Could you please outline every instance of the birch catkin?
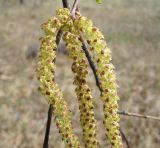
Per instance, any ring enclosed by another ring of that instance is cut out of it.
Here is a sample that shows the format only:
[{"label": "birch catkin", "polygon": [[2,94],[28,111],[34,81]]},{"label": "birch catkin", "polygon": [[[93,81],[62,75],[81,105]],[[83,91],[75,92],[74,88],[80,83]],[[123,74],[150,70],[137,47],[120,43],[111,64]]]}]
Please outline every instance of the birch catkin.
[{"label": "birch catkin", "polygon": [[54,61],[56,57],[56,53],[54,49],[57,48],[56,43],[56,34],[58,30],[63,25],[59,20],[54,18],[55,19],[50,19],[48,22],[43,24],[42,27],[45,33],[45,37],[40,38],[41,44],[38,59],[37,76],[40,82],[40,86],[39,89],[44,96],[45,96],[47,100],[52,106],[54,114],[56,124],[62,136],[62,138],[66,144],[67,147],[74,148],[80,148],[80,145],[77,136],[74,135],[72,126],[71,121],[71,115],[66,102],[63,98],[63,94],[62,93],[55,82],[54,81],[54,75],[56,66],[55,65],[53,61]]},{"label": "birch catkin", "polygon": [[101,96],[100,96],[103,103],[104,119],[104,126],[105,124],[107,138],[109,139],[112,146],[112,148],[120,148],[122,147],[122,143],[119,128],[119,117],[117,113],[118,109],[118,102],[119,98],[117,95],[117,89],[116,91],[117,85],[115,79],[114,66],[110,63],[111,59],[110,49],[108,48],[106,43],[102,34],[99,30],[98,28],[94,27],[92,21],[85,17],[84,17],[77,13],[77,17],[74,22],[74,24],[81,32],[84,37],[87,41],[89,46],[89,48],[93,56],[93,59],[97,66],[97,75],[100,81],[101,92]]},{"label": "birch catkin", "polygon": [[86,60],[84,51],[82,49],[82,45],[79,39],[79,36],[73,26],[73,28],[72,32],[66,32],[63,37],[64,41],[66,42],[66,46],[68,50],[70,59],[73,59],[72,70],[74,74],[74,83],[76,87],[76,89],[75,89],[79,104],[80,114],[80,120],[83,131],[83,137],[85,145],[86,148],[97,148],[98,146],[98,144],[96,136],[96,122],[94,116],[94,111],[93,100],[89,86],[87,84],[86,79],[87,73],[88,75],[87,66],[88,66]]}]

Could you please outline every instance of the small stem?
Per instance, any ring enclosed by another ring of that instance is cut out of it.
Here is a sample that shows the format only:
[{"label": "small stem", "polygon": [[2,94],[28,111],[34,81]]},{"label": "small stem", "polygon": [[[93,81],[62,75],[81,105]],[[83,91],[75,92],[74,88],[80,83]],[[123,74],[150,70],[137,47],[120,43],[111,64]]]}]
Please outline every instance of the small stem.
[{"label": "small stem", "polygon": [[160,117],[153,116],[141,114],[136,113],[132,113],[125,111],[118,111],[118,114],[126,116],[136,117],[140,118],[149,119],[160,121]]},{"label": "small stem", "polygon": [[50,131],[50,127],[52,118],[52,106],[51,105],[49,106],[48,115],[47,123],[45,135],[44,139],[43,148],[48,148],[48,144]]},{"label": "small stem", "polygon": [[122,136],[122,140],[125,141],[127,148],[130,148],[130,145],[128,140],[126,136],[120,127],[120,132]]},{"label": "small stem", "polygon": [[75,13],[77,9],[79,1],[80,0],[75,0],[72,8],[71,13],[72,18],[75,18]]},{"label": "small stem", "polygon": [[59,45],[62,35],[62,30],[60,29],[57,34],[56,38],[56,42],[57,46]]},{"label": "small stem", "polygon": [[101,88],[99,83],[99,79],[96,73],[96,66],[93,61],[89,52],[87,49],[87,45],[86,45],[84,40],[82,36],[81,35],[80,39],[82,43],[82,48],[84,51],[90,66],[93,72],[96,82],[96,85],[99,89],[101,93]]},{"label": "small stem", "polygon": [[71,9],[70,8],[69,0],[62,0],[63,6],[65,8]]}]

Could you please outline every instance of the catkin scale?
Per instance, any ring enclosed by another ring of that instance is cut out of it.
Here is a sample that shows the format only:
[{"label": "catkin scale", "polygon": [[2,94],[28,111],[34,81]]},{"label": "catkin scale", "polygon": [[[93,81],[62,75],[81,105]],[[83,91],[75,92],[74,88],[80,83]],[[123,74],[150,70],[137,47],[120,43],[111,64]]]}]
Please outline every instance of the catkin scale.
[{"label": "catkin scale", "polygon": [[119,130],[119,117],[117,113],[118,109],[118,104],[117,102],[119,99],[117,95],[117,89],[116,91],[117,86],[115,80],[114,66],[110,63],[111,59],[110,50],[107,46],[107,45],[102,34],[99,30],[98,28],[94,27],[92,21],[82,16],[78,13],[76,15],[77,17],[74,22],[75,27],[80,30],[82,34],[87,41],[90,50],[93,56],[93,59],[97,66],[97,71],[96,73],[100,81],[101,95],[101,99],[104,105],[104,110],[103,108],[104,114],[104,123],[106,130],[106,135],[110,141],[112,148],[120,148],[122,147],[122,143]]},{"label": "catkin scale", "polygon": [[72,30],[74,32],[66,32],[63,37],[64,41],[67,43],[66,46],[69,53],[69,57],[73,60],[73,63],[71,68],[73,73],[74,73],[74,81],[73,83],[76,87],[76,94],[78,99],[80,112],[80,121],[83,131],[83,137],[85,145],[86,148],[97,148],[98,146],[98,144],[96,136],[96,122],[94,117],[94,113],[93,98],[92,98],[90,90],[87,84],[86,79],[88,73],[87,68],[87,63],[85,58],[85,54],[81,47],[82,45],[79,39],[79,36],[73,27]]},{"label": "catkin scale", "polygon": [[58,14],[59,20],[55,18],[53,20],[52,18],[47,22],[42,25],[42,29],[43,29],[46,36],[41,38],[40,41],[41,41],[41,45],[40,50],[38,55],[37,76],[38,80],[40,81],[40,85],[39,90],[41,91],[42,95],[44,95],[49,104],[51,104],[54,112],[55,120],[57,126],[62,136],[62,138],[65,143],[67,147],[74,148],[79,148],[81,147],[79,143],[78,139],[76,135],[74,135],[72,126],[71,121],[71,114],[68,108],[68,106],[66,102],[63,98],[63,94],[62,93],[55,82],[54,81],[54,77],[55,69],[56,67],[52,61],[54,61],[56,57],[56,52],[53,50],[57,48],[56,43],[56,34],[58,30],[63,25],[61,21],[62,21],[65,16],[65,14],[61,14],[61,12],[57,11],[59,12]]}]

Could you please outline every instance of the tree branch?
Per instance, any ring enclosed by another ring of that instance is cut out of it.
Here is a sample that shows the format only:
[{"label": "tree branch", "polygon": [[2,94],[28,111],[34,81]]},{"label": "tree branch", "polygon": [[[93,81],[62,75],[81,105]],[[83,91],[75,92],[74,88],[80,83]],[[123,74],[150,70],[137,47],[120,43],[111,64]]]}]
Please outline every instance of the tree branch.
[{"label": "tree branch", "polygon": [[136,117],[139,118],[150,119],[160,121],[160,117],[153,116],[141,114],[136,113],[132,113],[125,111],[118,111],[118,114],[126,116]]},{"label": "tree branch", "polygon": [[122,140],[125,141],[127,148],[130,148],[130,145],[128,140],[126,136],[120,127],[120,132],[122,136]]},{"label": "tree branch", "polygon": [[84,51],[90,66],[93,72],[95,79],[97,88],[98,87],[101,93],[102,90],[102,88],[101,90],[99,79],[96,73],[96,66],[93,61],[89,52],[88,49],[87,45],[86,45],[84,40],[81,35],[80,39],[82,43],[82,48]]}]

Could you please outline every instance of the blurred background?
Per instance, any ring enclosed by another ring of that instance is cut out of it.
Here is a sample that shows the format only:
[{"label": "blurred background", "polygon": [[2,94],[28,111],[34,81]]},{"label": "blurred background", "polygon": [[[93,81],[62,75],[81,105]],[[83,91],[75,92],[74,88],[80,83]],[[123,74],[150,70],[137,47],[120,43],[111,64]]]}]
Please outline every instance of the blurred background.
[{"label": "blurred background", "polygon": [[[38,51],[39,43],[38,38],[43,35],[39,25],[46,20],[51,16],[55,16],[55,9],[62,7],[61,0],[0,0],[0,148],[38,148],[42,147],[45,130],[45,126],[47,118],[48,105],[44,99],[37,90],[38,82],[35,77],[36,57]],[[81,0],[80,3],[81,12],[88,17],[91,18],[104,34],[109,46],[112,50],[113,62],[116,68],[117,80],[119,86],[118,91],[120,98],[120,109],[138,113],[160,116],[160,0],[103,0],[103,4],[97,5],[94,0]],[[156,121],[121,116],[121,126],[127,137],[132,148],[160,148],[160,124]],[[81,139],[82,135],[79,122],[79,117],[78,104],[74,92],[74,87],[72,83],[73,76],[70,69],[71,63],[64,51],[63,46],[60,44],[57,62],[56,80],[62,90],[67,101],[73,113],[73,123],[76,133]],[[92,88],[92,92],[94,99],[96,119],[98,120],[98,128],[99,132],[98,136],[101,148],[110,147],[106,141],[103,131],[102,118],[103,120],[102,105],[99,97],[99,92],[96,86],[91,70],[88,80],[89,84]],[[50,136],[50,148],[64,148],[64,144],[61,142],[61,138],[53,121]]]}]

